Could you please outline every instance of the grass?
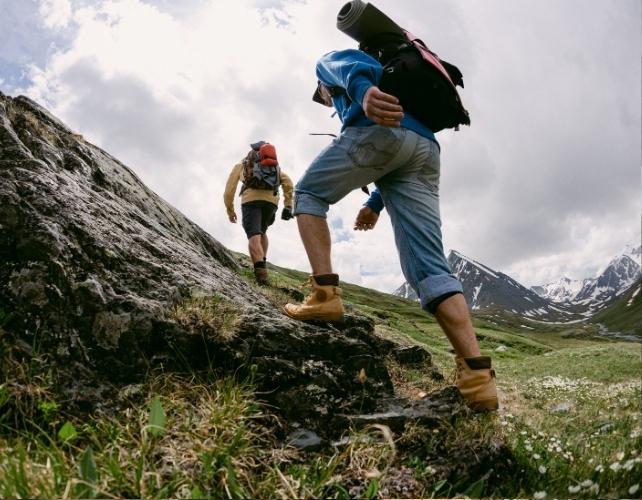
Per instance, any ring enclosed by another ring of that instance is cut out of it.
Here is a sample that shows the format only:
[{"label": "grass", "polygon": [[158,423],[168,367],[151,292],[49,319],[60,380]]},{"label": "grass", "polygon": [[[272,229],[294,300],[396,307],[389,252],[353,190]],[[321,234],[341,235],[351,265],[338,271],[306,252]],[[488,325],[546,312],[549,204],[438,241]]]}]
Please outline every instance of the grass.
[{"label": "grass", "polygon": [[196,294],[171,309],[168,316],[179,324],[192,330],[197,330],[205,334],[211,334],[225,339],[229,339],[234,335],[240,315],[237,306],[221,297],[215,295],[211,296]]},{"label": "grass", "polygon": [[[474,317],[482,352],[492,355],[503,406],[497,414],[473,415],[436,430],[412,426],[394,437],[384,425],[347,430],[344,439],[320,451],[302,452],[286,445],[283,425],[257,397],[250,380],[214,379],[210,373],[185,375],[154,372],[142,385],[125,388],[122,411],[114,414],[66,415],[63,404],[54,399],[44,353],[28,359],[15,357],[0,337],[0,497],[285,498],[470,497],[587,498],[640,497],[642,478],[642,437],[640,345],[594,338],[594,329],[578,325],[545,325],[487,312]],[[377,333],[404,343],[426,346],[446,380],[434,380],[429,367],[404,368],[391,360],[386,361],[398,394],[413,398],[452,383],[455,369],[449,345],[437,324],[412,301],[341,282],[348,307],[373,319]],[[214,335],[232,336],[239,317],[233,305],[218,297],[195,296],[172,309],[169,315],[182,325]],[[256,287],[277,307],[300,296],[306,273],[270,266],[272,287]],[[500,444],[506,447],[499,477],[465,475],[444,466],[444,459],[463,466],[473,456]],[[255,286],[250,268],[240,271],[250,286]]]}]

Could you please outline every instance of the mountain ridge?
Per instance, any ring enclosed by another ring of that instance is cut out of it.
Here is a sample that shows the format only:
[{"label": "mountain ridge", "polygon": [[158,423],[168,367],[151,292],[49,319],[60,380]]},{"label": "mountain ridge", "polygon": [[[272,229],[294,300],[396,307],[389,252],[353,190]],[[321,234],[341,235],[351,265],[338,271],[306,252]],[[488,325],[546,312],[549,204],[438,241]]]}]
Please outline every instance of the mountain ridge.
[{"label": "mountain ridge", "polygon": [[[611,260],[598,276],[581,280],[572,280],[566,276],[546,285],[526,287],[509,276],[467,256],[456,250],[451,250],[447,256],[454,274],[462,283],[465,295],[472,311],[492,308],[505,311],[525,318],[551,322],[572,322],[586,320],[608,306],[637,283],[642,275],[641,267],[632,259],[640,257],[642,246],[627,245],[624,252]],[[411,300],[419,300],[416,294],[406,281],[392,293]]]}]

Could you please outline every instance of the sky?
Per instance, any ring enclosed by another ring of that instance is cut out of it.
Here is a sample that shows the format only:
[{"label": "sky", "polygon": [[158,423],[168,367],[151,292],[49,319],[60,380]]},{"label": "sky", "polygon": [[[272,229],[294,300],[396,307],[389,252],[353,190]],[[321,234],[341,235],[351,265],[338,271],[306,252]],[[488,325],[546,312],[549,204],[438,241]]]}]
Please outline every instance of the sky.
[{"label": "sky", "polygon": [[[564,276],[574,279],[593,277],[629,244],[641,244],[641,8],[639,0],[379,0],[372,3],[405,28],[422,38],[436,54],[461,68],[466,86],[459,92],[471,116],[471,126],[437,133],[442,150],[440,198],[445,250],[454,249],[529,286],[554,281]],[[222,195],[229,170],[246,154],[250,143],[265,139],[275,144],[282,169],[296,182],[331,137],[312,133],[339,133],[340,123],[330,110],[312,102],[317,58],[332,50],[357,47],[354,41],[336,29],[336,17],[344,0],[0,0],[0,91],[10,96],[26,95],[49,109],[70,127],[126,164],[153,190],[230,249],[247,253],[247,241],[241,226],[227,221]],[[354,232],[351,225],[366,196],[357,190],[332,207],[328,216],[333,242],[333,265],[343,280],[390,292],[403,283],[390,222],[384,211],[374,231]],[[294,222],[278,219],[268,232],[270,240],[269,260],[277,265],[310,271]]]}]

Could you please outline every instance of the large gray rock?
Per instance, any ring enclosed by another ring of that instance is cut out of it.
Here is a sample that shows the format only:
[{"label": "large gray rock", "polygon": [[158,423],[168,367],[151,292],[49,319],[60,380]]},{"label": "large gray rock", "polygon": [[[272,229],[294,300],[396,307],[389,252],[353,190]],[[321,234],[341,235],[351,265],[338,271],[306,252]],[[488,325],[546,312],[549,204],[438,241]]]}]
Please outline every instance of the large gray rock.
[{"label": "large gray rock", "polygon": [[[356,315],[340,330],[300,323],[287,318],[241,276],[234,256],[211,236],[146,187],[130,169],[104,151],[83,139],[37,104],[25,97],[11,98],[0,94],[0,325],[5,332],[4,342],[16,356],[44,358],[53,375],[53,387],[63,400],[91,407],[121,386],[138,381],[154,366],[196,369],[211,367],[229,373],[252,373],[261,390],[288,415],[295,415],[300,422],[317,419],[340,407],[343,413],[357,403],[361,409],[374,406],[375,399],[393,390],[379,350],[382,340],[374,337],[372,324]],[[220,332],[215,328],[198,328],[176,320],[170,310],[190,297],[194,290],[233,306],[238,316],[231,332]],[[362,368],[367,374],[367,382],[357,380]]]}]

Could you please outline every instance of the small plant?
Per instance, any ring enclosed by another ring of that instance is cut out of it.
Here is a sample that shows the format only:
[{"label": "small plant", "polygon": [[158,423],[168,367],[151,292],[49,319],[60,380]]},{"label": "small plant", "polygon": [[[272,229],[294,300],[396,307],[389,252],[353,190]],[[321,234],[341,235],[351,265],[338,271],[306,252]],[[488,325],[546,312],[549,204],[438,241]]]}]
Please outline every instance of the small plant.
[{"label": "small plant", "polygon": [[202,295],[198,295],[188,299],[179,305],[176,306],[170,311],[169,316],[183,326],[196,330],[201,330],[207,333],[218,336],[224,339],[228,339],[234,336],[240,315],[239,307],[233,303],[217,295],[208,296]]}]

